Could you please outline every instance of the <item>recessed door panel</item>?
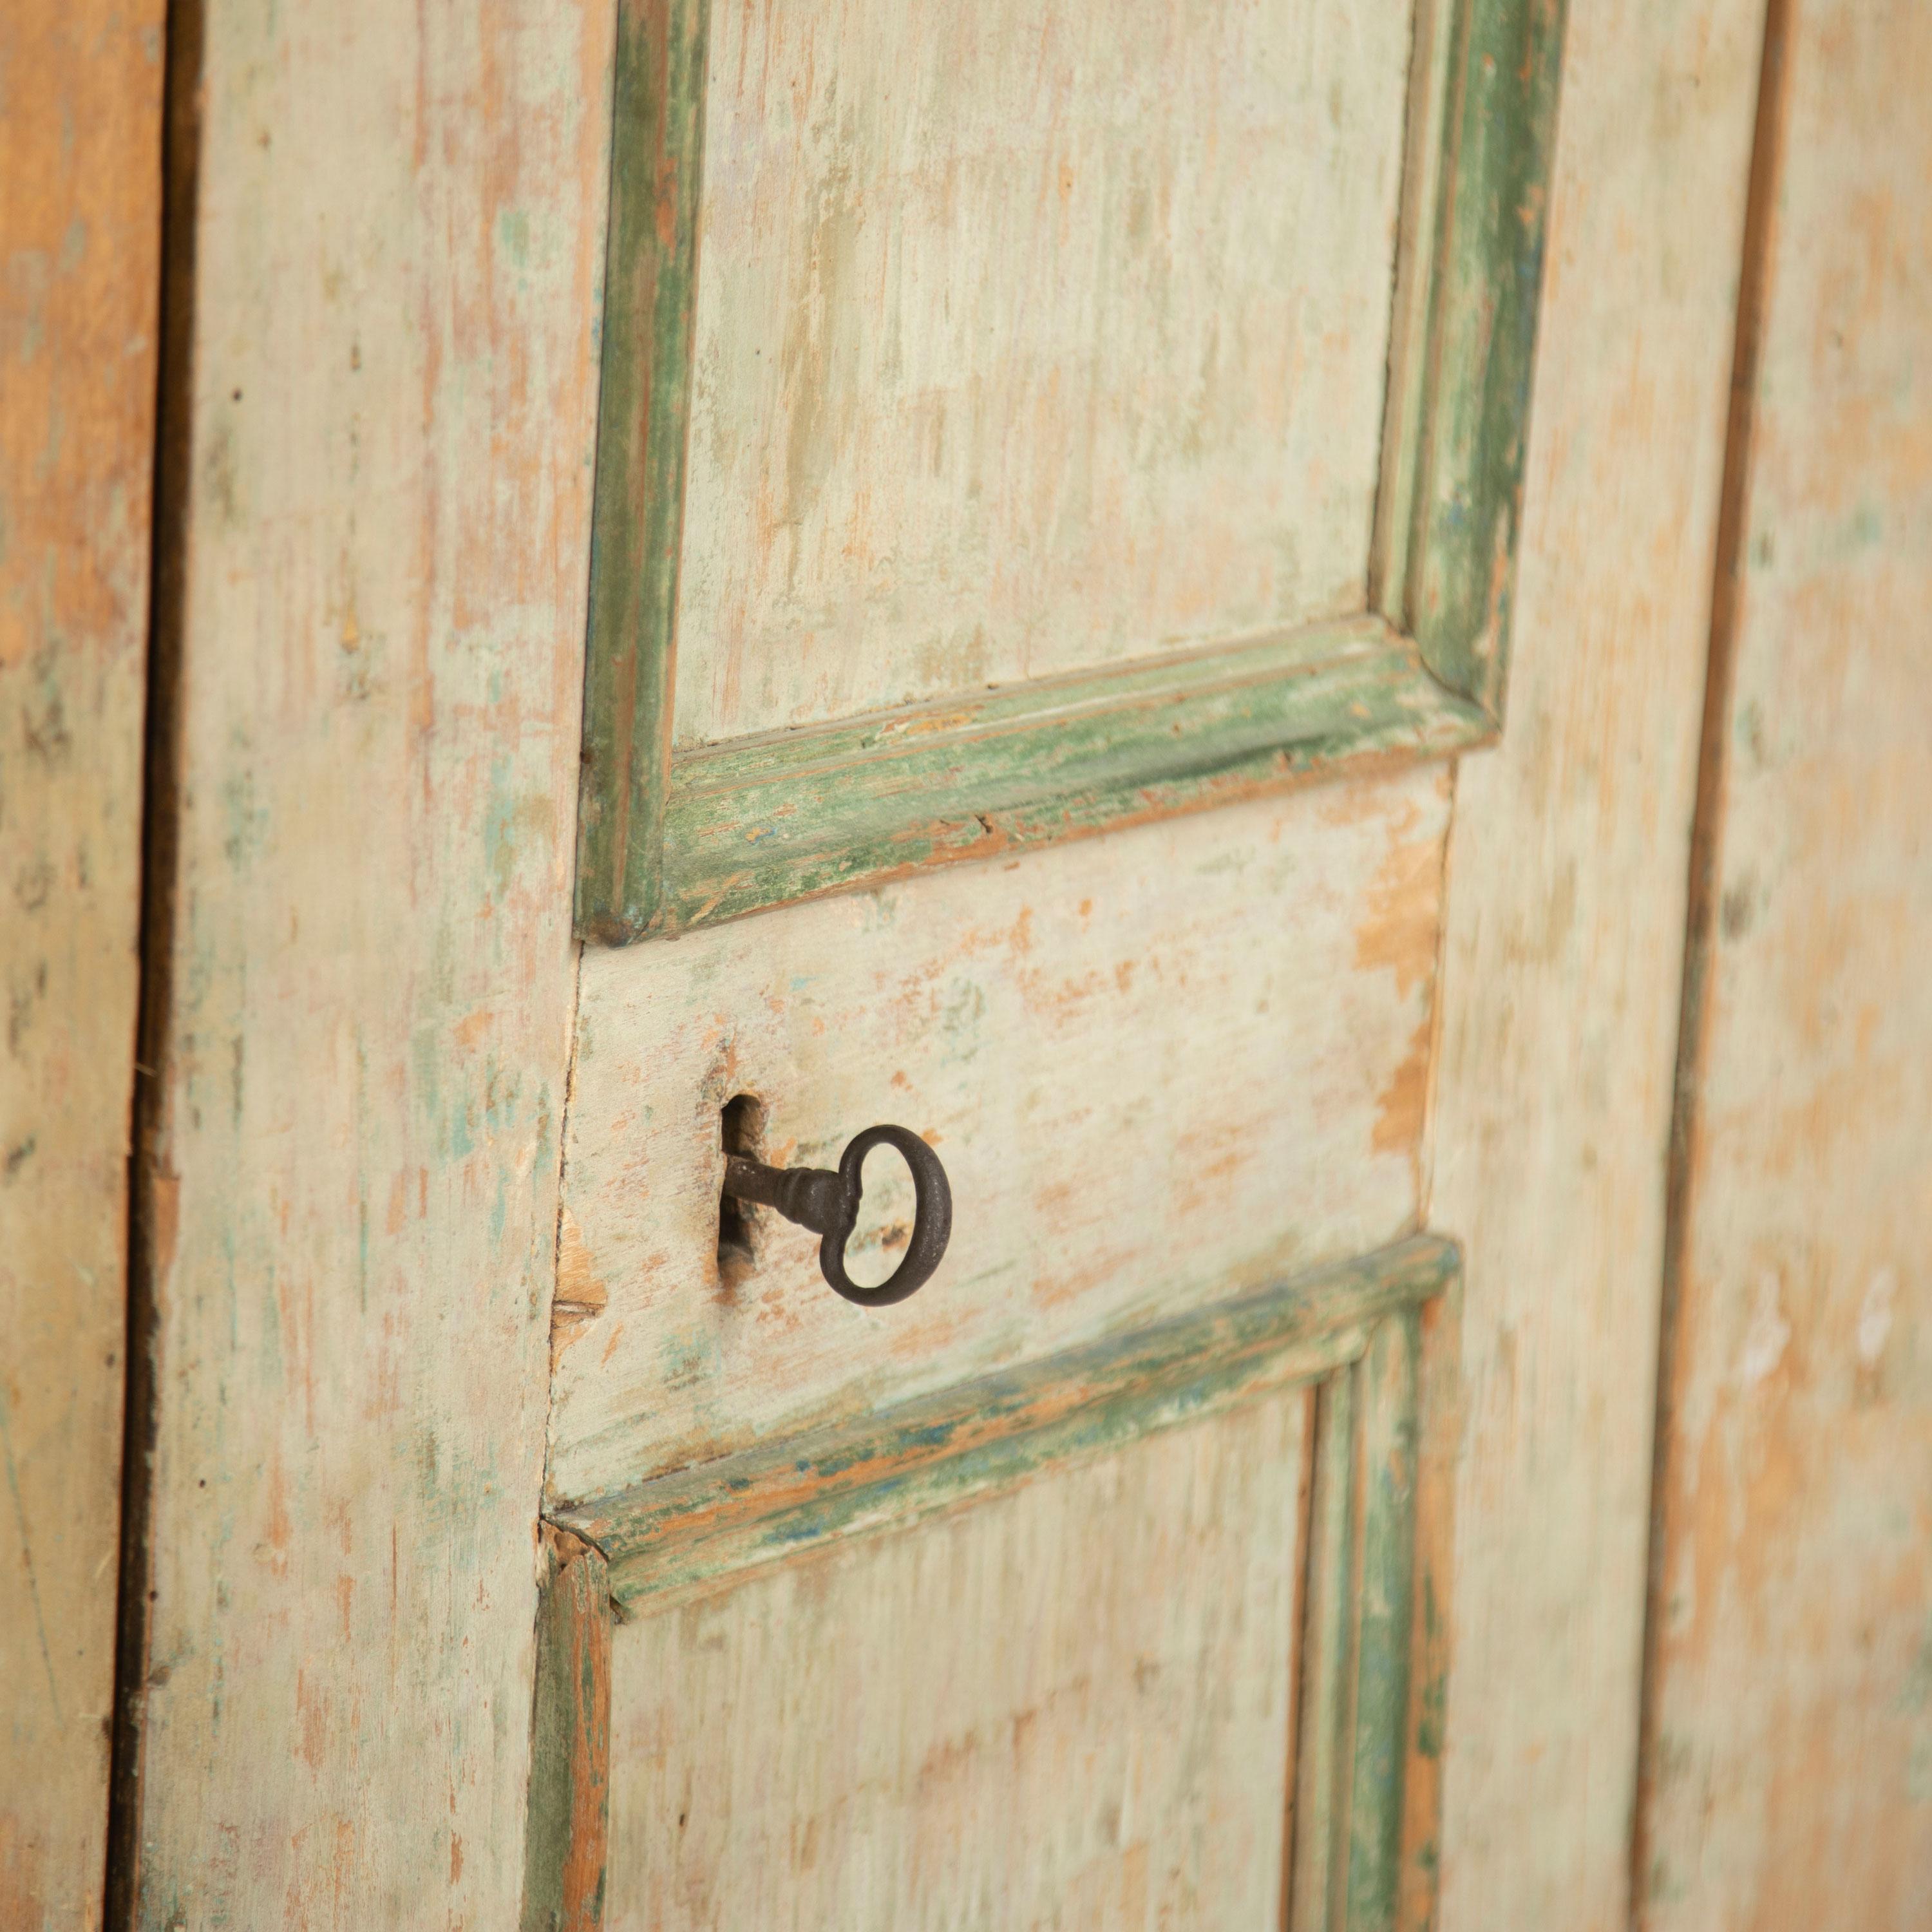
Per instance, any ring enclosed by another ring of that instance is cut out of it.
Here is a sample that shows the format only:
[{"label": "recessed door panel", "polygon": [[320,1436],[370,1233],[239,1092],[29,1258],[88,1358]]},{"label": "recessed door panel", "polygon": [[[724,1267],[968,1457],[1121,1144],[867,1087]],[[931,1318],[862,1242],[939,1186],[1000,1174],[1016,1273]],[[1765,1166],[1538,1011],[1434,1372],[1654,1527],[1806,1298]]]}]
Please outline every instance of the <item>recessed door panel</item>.
[{"label": "recessed door panel", "polygon": [[611,1640],[610,1833],[605,1924],[611,1932],[688,1932],[748,1927],[848,1932],[1029,1932],[1029,1928],[1261,1929],[1278,1922],[1287,1840],[1298,1601],[1314,1396],[1306,1390],[1263,1401],[1211,1424],[1160,1435],[1103,1462],[1058,1472],[950,1520],[787,1566],[723,1595],[619,1628]]},{"label": "recessed door panel", "polygon": [[1360,610],[1366,607],[1412,40],[1410,0],[1215,0],[1178,8],[1162,0],[1002,0],[966,8],[908,7],[901,0],[812,0],[780,7],[717,7],[712,19],[674,742],[700,745]]}]

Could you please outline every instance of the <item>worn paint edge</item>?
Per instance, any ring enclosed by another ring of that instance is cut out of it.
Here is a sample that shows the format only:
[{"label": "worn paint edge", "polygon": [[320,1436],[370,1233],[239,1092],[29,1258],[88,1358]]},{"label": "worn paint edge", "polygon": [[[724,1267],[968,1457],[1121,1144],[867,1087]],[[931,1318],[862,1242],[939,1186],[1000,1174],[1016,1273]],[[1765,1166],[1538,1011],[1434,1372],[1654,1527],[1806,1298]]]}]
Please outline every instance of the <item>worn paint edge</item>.
[{"label": "worn paint edge", "polygon": [[616,51],[610,210],[604,289],[577,855],[575,917],[582,937],[621,940],[644,928],[655,908],[661,872],[698,284],[710,0],[620,0]]},{"label": "worn paint edge", "polygon": [[1319,1379],[1360,1354],[1372,1324],[1440,1294],[1460,1270],[1456,1245],[1439,1236],[1421,1235],[1268,1289],[965,1383],[854,1420],[824,1425],[643,1483],[613,1496],[567,1503],[550,1511],[552,1520],[598,1546],[610,1560],[611,1597],[621,1612],[662,1606],[707,1592],[746,1570],[855,1534],[903,1527],[1058,1467],[1112,1452],[1161,1429],[1202,1419],[1266,1393]]},{"label": "worn paint edge", "polygon": [[540,1527],[543,1572],[538,1600],[521,1932],[593,1932],[602,1924],[608,1855],[610,1778],[610,1645],[614,1624],[606,1561],[592,1544],[547,1522]]},{"label": "worn paint edge", "polygon": [[1414,465],[1414,478],[1391,484],[1391,496],[1409,502],[1412,522],[1401,565],[1384,570],[1402,599],[1388,614],[1418,640],[1424,658],[1442,682],[1500,721],[1503,708],[1546,221],[1560,86],[1564,0],[1462,0],[1452,24],[1424,371],[1418,386],[1420,412],[1411,447],[1393,451],[1394,460]]},{"label": "worn paint edge", "polygon": [[939,864],[986,857],[1187,812],[1338,776],[1370,764],[1448,758],[1485,741],[1493,728],[1482,709],[1442,688],[1412,643],[1372,616],[1340,620],[1262,639],[902,710],[681,754],[674,758],[664,815],[664,879],[655,917],[634,935],[668,934],[829,892],[869,886]]}]

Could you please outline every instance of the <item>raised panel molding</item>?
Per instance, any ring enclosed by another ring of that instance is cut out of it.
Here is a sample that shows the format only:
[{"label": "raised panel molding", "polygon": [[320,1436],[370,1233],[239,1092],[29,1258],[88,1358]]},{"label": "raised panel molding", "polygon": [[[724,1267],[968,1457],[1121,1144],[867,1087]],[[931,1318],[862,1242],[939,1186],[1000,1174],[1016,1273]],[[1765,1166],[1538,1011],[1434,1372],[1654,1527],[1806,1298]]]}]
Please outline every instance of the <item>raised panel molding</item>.
[{"label": "raised panel molding", "polygon": [[[694,532],[685,516],[693,463],[712,464],[701,282],[733,262],[705,258],[707,165],[728,172],[712,186],[751,221],[764,208],[742,177],[758,163],[729,128],[707,148],[707,113],[729,114],[748,53],[716,56],[709,0],[626,0],[621,13],[576,900],[579,933],[606,944],[677,932],[796,898],[1295,784],[1368,756],[1444,757],[1483,742],[1501,717],[1562,24],[1562,0],[1439,0],[1415,14],[1406,109],[1381,146],[1365,106],[1360,172],[1397,172],[1393,307],[1375,325],[1376,368],[1387,370],[1364,544],[1341,609],[1318,587],[1308,610],[1284,586],[1306,575],[1262,554],[1322,549],[1317,586],[1335,578],[1337,521],[1324,510],[1307,532],[1221,520],[1199,542],[1229,546],[1225,568],[1203,582],[1266,576],[1275,590],[1228,603],[1221,630],[1151,616],[1147,635],[1082,643],[1052,630],[1054,597],[1000,597],[968,572],[956,596],[1049,633],[1037,651],[982,624],[938,657],[965,685],[904,691],[913,669],[886,673],[886,703],[827,716],[819,695],[782,712],[678,702],[679,634]],[[818,652],[856,649],[868,608],[826,592]],[[836,238],[814,232],[800,269],[829,316]],[[825,15],[828,36],[862,0],[821,0],[785,25],[802,37]],[[1313,4],[1282,8],[1280,22],[1327,52]],[[1217,178],[1226,224],[1251,218],[1251,202]],[[1079,580],[1104,604],[1115,560]],[[911,483],[884,470],[866,486],[895,499]],[[741,304],[767,332],[777,325],[754,288]],[[1264,333],[1258,369],[1294,356]],[[1328,272],[1343,242],[1329,236],[1310,255]],[[728,717],[754,716],[767,728],[732,731]],[[719,513],[754,514],[728,489]],[[944,260],[951,228],[922,244]],[[1011,543],[981,570],[1006,572]],[[826,82],[806,61],[801,87]]]},{"label": "raised panel molding", "polygon": [[830,1427],[791,1437],[556,1511],[540,1612],[525,1930],[593,1932],[603,1922],[612,1772],[611,1630],[782,1571],[788,1558],[920,1524],[1273,1396],[1311,1390],[1316,1399],[1294,1653],[1296,1703],[1284,1891],[1297,1932],[1366,1932],[1418,1918],[1413,1880],[1433,1873],[1435,1786],[1426,1762],[1441,1696],[1432,1607],[1446,1538],[1443,1485],[1430,1481],[1424,1438],[1444,1434],[1441,1346],[1425,1327],[1430,1310],[1454,1300],[1460,1257],[1453,1242],[1426,1234],[1236,1300]]}]

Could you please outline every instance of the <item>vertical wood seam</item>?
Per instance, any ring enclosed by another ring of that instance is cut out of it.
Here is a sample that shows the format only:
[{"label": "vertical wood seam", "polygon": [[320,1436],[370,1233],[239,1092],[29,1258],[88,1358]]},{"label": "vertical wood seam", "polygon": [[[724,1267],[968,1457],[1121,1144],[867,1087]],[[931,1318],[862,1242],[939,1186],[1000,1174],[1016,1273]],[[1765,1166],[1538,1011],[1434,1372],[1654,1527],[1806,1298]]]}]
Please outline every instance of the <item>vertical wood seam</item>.
[{"label": "vertical wood seam", "polygon": [[160,138],[155,162],[161,177],[159,290],[138,938],[140,992],[128,1159],[127,1301],[119,1568],[103,1912],[106,1927],[132,1928],[138,1892],[140,1798],[150,1571],[148,1531],[158,1418],[158,1266],[172,1213],[156,1161],[166,1088],[160,1076],[170,1045],[180,771],[181,680],[187,585],[186,522],[190,479],[205,0],[170,0],[165,26]]},{"label": "vertical wood seam", "polygon": [[1664,1222],[1652,1460],[1650,1521],[1628,1880],[1628,1915],[1633,1928],[1646,1922],[1655,1750],[1656,1695],[1665,1607],[1669,1469],[1680,1310],[1691,1204],[1690,1158],[1698,1129],[1698,1102],[1708,1016],[1708,973],[1723,829],[1729,714],[1734,683],[1758,373],[1772,257],[1768,240],[1782,172],[1790,0],[1766,0],[1738,279],[1722,482],[1714,552],[1708,647],[1686,886],[1686,917],[1672,1115],[1666,1165]]}]

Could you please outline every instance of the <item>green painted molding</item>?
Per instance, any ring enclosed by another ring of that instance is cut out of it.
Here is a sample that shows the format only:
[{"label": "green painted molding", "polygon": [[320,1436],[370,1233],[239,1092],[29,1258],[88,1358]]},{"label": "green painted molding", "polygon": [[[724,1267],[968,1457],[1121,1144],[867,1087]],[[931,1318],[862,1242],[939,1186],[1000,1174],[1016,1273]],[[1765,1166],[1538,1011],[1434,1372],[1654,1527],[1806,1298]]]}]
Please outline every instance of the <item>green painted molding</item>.
[{"label": "green painted molding", "polygon": [[1478,704],[1500,724],[1503,712],[1548,202],[1556,127],[1565,0],[1461,0],[1452,13],[1435,235],[1431,250],[1426,338],[1414,428],[1390,452],[1390,460],[1414,465],[1401,492],[1413,519],[1390,621],[1417,639],[1424,660],[1446,688]]},{"label": "green painted molding", "polygon": [[1322,1388],[1316,1425],[1296,1754],[1296,1795],[1288,1882],[1288,1923],[1322,1932],[1394,1932],[1400,1912],[1406,1775],[1410,1743],[1417,1544],[1417,1471],[1421,1350],[1418,1311],[1414,1305],[1377,1323],[1363,1354]]},{"label": "green painted molding", "polygon": [[828,891],[879,882],[950,858],[982,856],[1228,802],[1378,758],[1446,756],[1484,742],[1492,730],[1486,713],[1442,689],[1409,643],[1372,616],[1317,626],[1255,642],[921,705],[818,728],[740,740],[674,758],[666,811],[666,867],[653,930],[674,932]]},{"label": "green painted molding", "polygon": [[538,1602],[532,1723],[532,1759],[527,1791],[524,1892],[520,1932],[595,1932],[602,1922],[608,1824],[610,1750],[609,1645],[613,1624],[605,1563],[601,1554],[578,1539],[546,1524],[542,1528],[544,1571]]},{"label": "green painted molding", "polygon": [[608,1559],[610,1597],[621,1615],[653,1611],[722,1587],[748,1570],[848,1534],[906,1526],[1024,1480],[1043,1469],[1114,1451],[1158,1430],[1204,1418],[1258,1396],[1329,1376],[1369,1350],[1376,1325],[1442,1293],[1460,1268],[1454,1244],[1424,1234],[1282,1284],[863,1416],[820,1426],[647,1481],[616,1496],[572,1502],[551,1512],[552,1520],[593,1545]]},{"label": "green painted molding", "polygon": [[614,943],[638,935],[650,923],[661,874],[697,284],[710,0],[619,0],[610,204],[605,285],[577,863],[576,921],[582,937]]}]

